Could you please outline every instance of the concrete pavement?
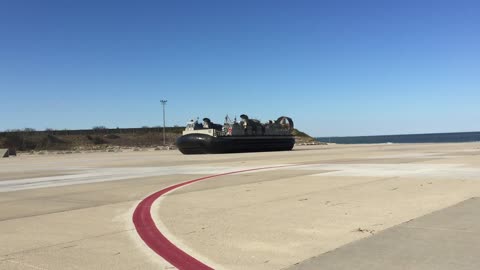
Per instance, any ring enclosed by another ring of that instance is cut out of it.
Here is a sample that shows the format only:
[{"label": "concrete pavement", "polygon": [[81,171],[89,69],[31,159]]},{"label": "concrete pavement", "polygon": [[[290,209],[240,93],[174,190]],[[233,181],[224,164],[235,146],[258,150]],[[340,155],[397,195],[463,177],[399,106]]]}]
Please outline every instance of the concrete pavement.
[{"label": "concrete pavement", "polygon": [[300,270],[333,269],[338,270],[363,269],[367,270],[384,269],[398,270],[405,269],[430,270],[428,269],[445,270],[455,269],[460,270],[474,270],[480,267],[480,259],[478,252],[480,241],[480,199],[472,198],[456,205],[410,221],[386,230],[369,238],[358,241],[302,262],[286,269],[289,270]]},{"label": "concrete pavement", "polygon": [[151,251],[139,237],[132,223],[133,211],[140,201],[150,194],[174,184],[217,173],[267,166],[292,165],[284,168],[222,176],[193,184],[171,192],[154,203],[151,213],[158,228],[177,246],[208,265],[218,269],[284,269],[358,240],[374,236],[387,229],[480,195],[480,145],[476,143],[456,144],[349,145],[308,146],[295,148],[292,152],[252,153],[217,155],[185,156],[175,151],[160,151],[30,156],[24,155],[0,161],[0,269],[172,269],[171,265]]}]

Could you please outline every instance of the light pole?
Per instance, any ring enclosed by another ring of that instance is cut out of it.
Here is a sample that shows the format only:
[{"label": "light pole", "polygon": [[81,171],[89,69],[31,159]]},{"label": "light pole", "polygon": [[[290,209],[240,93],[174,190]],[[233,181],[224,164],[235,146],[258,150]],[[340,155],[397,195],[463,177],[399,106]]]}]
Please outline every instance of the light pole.
[{"label": "light pole", "polygon": [[167,100],[161,100],[160,102],[162,103],[163,111],[163,144],[165,147],[166,142],[165,144],[165,106],[167,102]]}]

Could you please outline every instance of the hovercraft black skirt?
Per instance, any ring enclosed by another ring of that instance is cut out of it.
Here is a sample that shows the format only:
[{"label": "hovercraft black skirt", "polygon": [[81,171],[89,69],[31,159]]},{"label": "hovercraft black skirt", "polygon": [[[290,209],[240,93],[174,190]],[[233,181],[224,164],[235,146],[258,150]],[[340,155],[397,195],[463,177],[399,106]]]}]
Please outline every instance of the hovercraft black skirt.
[{"label": "hovercraft black skirt", "polygon": [[235,136],[215,137],[204,134],[189,134],[179,137],[176,141],[176,145],[182,154],[204,154],[227,153],[250,152],[277,151],[283,151],[290,150],[294,147],[295,140],[293,136]]}]

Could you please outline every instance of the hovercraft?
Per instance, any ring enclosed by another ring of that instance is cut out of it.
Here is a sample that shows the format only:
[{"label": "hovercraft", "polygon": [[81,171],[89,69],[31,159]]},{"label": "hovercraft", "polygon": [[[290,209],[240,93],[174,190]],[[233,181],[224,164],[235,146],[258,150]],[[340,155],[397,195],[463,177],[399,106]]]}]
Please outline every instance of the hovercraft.
[{"label": "hovercraft", "polygon": [[176,145],[180,152],[184,154],[207,154],[228,153],[251,152],[278,151],[284,151],[291,150],[295,143],[295,139],[292,133],[294,123],[291,118],[283,116],[274,121],[271,120],[264,124],[255,119],[251,119],[246,115],[240,115],[241,121],[232,121],[226,116],[224,125],[215,124],[208,118],[204,118],[202,124],[197,121],[191,120],[187,125],[181,137],[176,140]]}]

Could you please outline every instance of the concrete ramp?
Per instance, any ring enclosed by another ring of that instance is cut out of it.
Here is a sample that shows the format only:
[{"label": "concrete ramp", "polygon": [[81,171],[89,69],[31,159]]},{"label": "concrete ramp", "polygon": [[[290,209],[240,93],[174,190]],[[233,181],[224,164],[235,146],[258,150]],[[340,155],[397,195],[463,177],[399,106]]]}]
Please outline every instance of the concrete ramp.
[{"label": "concrete ramp", "polygon": [[352,269],[361,270],[401,270],[405,269],[426,270],[448,270],[452,269],[471,270],[480,269],[480,258],[478,251],[480,244],[480,198],[472,198],[458,204],[399,225],[386,230],[375,235],[352,243],[297,264],[286,270],[314,270],[318,269],[327,270],[348,270]]},{"label": "concrete ramp", "polygon": [[9,149],[0,149],[0,157],[4,158],[9,157]]}]

